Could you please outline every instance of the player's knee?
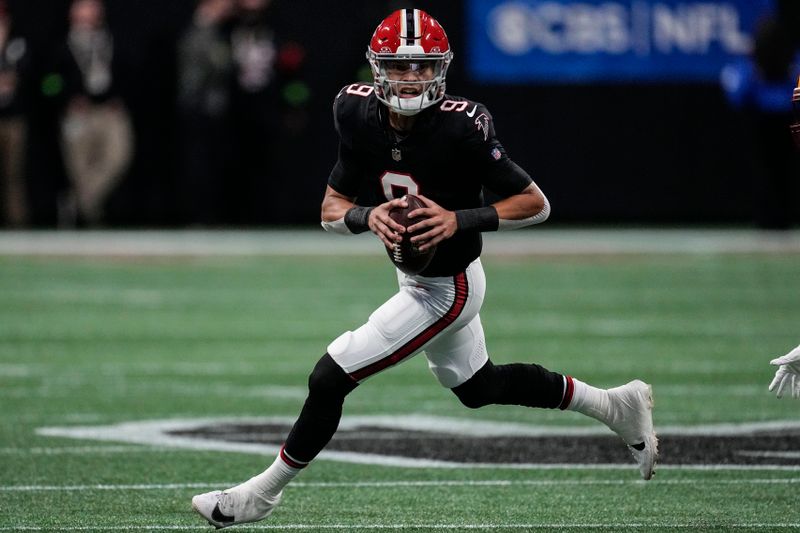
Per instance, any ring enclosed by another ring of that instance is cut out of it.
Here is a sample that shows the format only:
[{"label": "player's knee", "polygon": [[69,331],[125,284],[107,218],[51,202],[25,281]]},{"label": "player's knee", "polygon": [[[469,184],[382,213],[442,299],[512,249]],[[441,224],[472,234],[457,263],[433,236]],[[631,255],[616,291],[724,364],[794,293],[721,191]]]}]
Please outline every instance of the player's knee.
[{"label": "player's knee", "polygon": [[464,385],[452,389],[463,405],[471,409],[478,409],[489,404],[479,391],[466,389],[462,390],[457,390]]},{"label": "player's knee", "polygon": [[462,384],[451,389],[465,407],[476,409],[495,403],[497,383],[494,379],[494,366],[489,360],[479,371],[468,380]]},{"label": "player's knee", "polygon": [[452,389],[467,381],[467,379],[464,374],[460,369],[452,367],[435,365],[429,361],[429,368],[440,384],[445,388]]},{"label": "player's knee", "polygon": [[317,363],[314,368],[308,379],[309,396],[332,401],[341,400],[358,385],[333,359],[327,352]]}]

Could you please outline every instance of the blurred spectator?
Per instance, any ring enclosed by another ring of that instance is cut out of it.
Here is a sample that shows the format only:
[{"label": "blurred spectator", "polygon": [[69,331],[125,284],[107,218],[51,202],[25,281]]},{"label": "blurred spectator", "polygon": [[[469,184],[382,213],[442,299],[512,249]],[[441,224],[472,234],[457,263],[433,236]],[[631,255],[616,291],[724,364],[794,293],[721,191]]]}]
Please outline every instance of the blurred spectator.
[{"label": "blurred spectator", "polygon": [[183,222],[216,225],[278,222],[285,219],[287,189],[292,183],[285,176],[282,159],[289,159],[290,140],[304,131],[307,119],[305,105],[308,99],[308,89],[299,77],[305,54],[303,47],[287,39],[269,0],[198,0],[192,22],[181,37],[178,48],[178,85],[179,143],[181,147],[178,195],[180,199]]},{"label": "blurred spectator", "polygon": [[105,20],[105,8],[101,0],[73,0],[69,13],[69,29],[66,41],[59,54],[57,67],[64,80],[65,108],[61,121],[61,143],[65,166],[71,188],[60,204],[59,221],[61,225],[87,224],[91,226],[103,223],[104,205],[107,197],[124,175],[131,161],[133,149],[133,135],[129,115],[115,88],[114,42]]},{"label": "blurred spectator", "polygon": [[303,47],[279,33],[281,26],[277,22],[269,0],[237,0],[238,14],[231,31],[231,42],[235,73],[231,104],[234,147],[234,167],[231,176],[238,197],[237,206],[230,214],[232,223],[274,223],[283,220],[286,214],[281,211],[292,203],[286,201],[290,190],[292,177],[279,170],[280,158],[287,158],[284,152],[289,149],[286,141],[305,128],[305,105],[308,99],[308,89],[299,77],[305,54]]},{"label": "blurred spectator", "polygon": [[722,83],[729,100],[735,107],[743,112],[754,153],[756,196],[756,224],[765,229],[787,229],[796,221],[798,176],[798,154],[794,151],[789,125],[792,121],[792,106],[791,97],[796,75],[800,70],[800,3],[796,0],[778,0],[774,14],[762,22],[757,30],[753,54],[749,60],[725,68],[722,75]]},{"label": "blurred spectator", "polygon": [[26,106],[24,99],[28,88],[30,63],[28,45],[24,37],[17,34],[6,1],[0,0],[0,221],[12,227],[20,227],[26,223],[28,216],[26,188],[23,169],[27,136]]},{"label": "blurred spectator", "polygon": [[178,100],[180,163],[178,182],[180,218],[183,223],[218,224],[225,220],[223,199],[225,177],[231,171],[231,147],[230,104],[234,68],[229,36],[230,30],[229,23],[234,12],[234,0],[198,0],[192,21],[178,43]]}]

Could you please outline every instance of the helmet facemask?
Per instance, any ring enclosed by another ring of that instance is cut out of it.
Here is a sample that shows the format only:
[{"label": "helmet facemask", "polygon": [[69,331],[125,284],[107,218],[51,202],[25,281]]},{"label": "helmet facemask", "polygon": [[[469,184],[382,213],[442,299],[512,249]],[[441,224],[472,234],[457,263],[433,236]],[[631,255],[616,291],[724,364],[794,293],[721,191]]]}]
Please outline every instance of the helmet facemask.
[{"label": "helmet facemask", "polygon": [[373,73],[375,92],[377,98],[395,112],[402,115],[414,115],[442,100],[446,89],[445,77],[452,57],[451,51],[441,54],[377,54],[369,48],[367,55]]}]

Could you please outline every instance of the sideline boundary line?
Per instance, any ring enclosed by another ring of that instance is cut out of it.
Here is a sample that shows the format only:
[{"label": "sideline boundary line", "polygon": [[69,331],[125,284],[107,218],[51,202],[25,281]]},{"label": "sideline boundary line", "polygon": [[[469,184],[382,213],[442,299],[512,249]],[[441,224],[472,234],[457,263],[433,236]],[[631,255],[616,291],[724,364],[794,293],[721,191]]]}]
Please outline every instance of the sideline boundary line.
[{"label": "sideline boundary line", "polygon": [[[630,523],[577,523],[480,524],[351,524],[246,524],[236,525],[237,529],[271,530],[395,530],[413,529],[462,531],[467,530],[544,530],[583,529],[608,529],[619,530],[657,528],[694,529],[712,526],[727,529],[772,529],[800,527],[800,523],[788,523],[784,522],[766,523],[708,524],[704,522],[696,523],[689,522],[675,523],[648,523],[644,522]],[[169,530],[196,530],[199,526],[189,525],[155,525],[103,526],[20,526],[0,527],[0,531],[94,531]]]},{"label": "sideline boundary line", "polygon": [[[368,233],[352,236],[330,235],[319,229],[231,230],[53,231],[0,231],[0,256],[62,256],[165,257],[287,256],[384,255],[380,243]],[[488,234],[484,240],[484,254],[517,256],[540,255],[609,254],[671,254],[676,253],[699,254],[730,253],[800,253],[800,230],[772,231],[749,229],[690,229],[656,228],[582,229],[535,228]]]}]

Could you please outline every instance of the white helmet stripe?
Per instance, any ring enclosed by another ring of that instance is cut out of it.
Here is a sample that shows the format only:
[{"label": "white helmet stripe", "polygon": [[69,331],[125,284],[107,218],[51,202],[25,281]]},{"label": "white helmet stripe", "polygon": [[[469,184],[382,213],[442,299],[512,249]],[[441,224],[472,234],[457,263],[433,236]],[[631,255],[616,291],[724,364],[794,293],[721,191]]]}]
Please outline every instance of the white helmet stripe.
[{"label": "white helmet stripe", "polygon": [[419,9],[413,9],[414,29],[414,36],[415,38],[414,45],[421,45],[422,32],[421,27],[421,20],[420,13]]},{"label": "white helmet stripe", "polygon": [[[407,10],[402,8],[400,19],[400,31],[401,43],[402,45],[402,40],[407,34]],[[408,44],[407,40],[405,44]]]}]

